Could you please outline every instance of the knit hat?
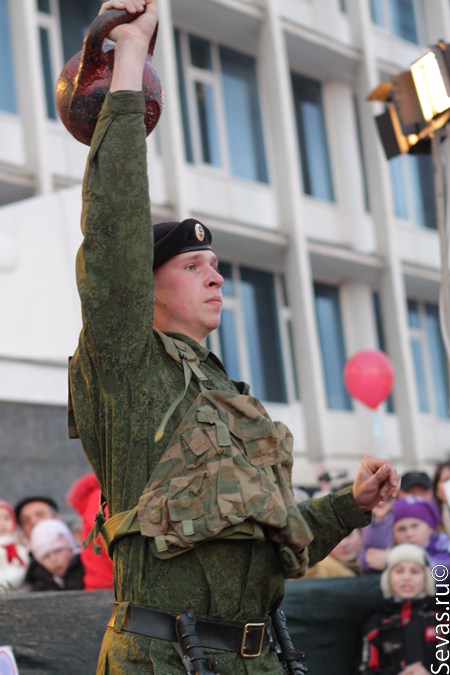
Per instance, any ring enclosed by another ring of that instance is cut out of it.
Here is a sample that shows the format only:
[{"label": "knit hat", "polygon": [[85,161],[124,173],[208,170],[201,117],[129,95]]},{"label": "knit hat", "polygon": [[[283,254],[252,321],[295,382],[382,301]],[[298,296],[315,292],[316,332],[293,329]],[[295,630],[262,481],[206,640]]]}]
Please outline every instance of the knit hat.
[{"label": "knit hat", "polygon": [[194,219],[189,218],[179,222],[162,222],[154,225],[154,258],[153,269],[156,269],[172,257],[185,252],[200,250],[211,250],[211,246],[212,236],[210,231],[206,226]]},{"label": "knit hat", "polygon": [[441,519],[438,507],[434,502],[415,496],[406,496],[406,497],[399,499],[395,502],[392,510],[393,512],[393,521],[394,523],[403,518],[415,518],[425,522],[434,530],[439,524]]},{"label": "knit hat", "polygon": [[405,543],[394,546],[390,551],[387,558],[387,565],[380,578],[380,585],[384,597],[389,598],[393,597],[393,592],[390,583],[390,573],[393,567],[401,563],[406,562],[417,563],[424,567],[425,575],[425,591],[427,595],[434,596],[435,592],[435,587],[433,578],[430,569],[430,562],[424,549],[414,544]]},{"label": "knit hat", "polygon": [[7,502],[4,500],[0,500],[0,509],[3,509],[7,511],[10,515],[14,524],[14,527],[16,527],[16,520],[13,507]]},{"label": "knit hat", "polygon": [[47,554],[59,548],[69,548],[75,553],[77,550],[77,545],[71,532],[67,525],[60,520],[54,519],[47,519],[39,522],[32,528],[30,539],[30,549],[35,559],[40,563]]}]

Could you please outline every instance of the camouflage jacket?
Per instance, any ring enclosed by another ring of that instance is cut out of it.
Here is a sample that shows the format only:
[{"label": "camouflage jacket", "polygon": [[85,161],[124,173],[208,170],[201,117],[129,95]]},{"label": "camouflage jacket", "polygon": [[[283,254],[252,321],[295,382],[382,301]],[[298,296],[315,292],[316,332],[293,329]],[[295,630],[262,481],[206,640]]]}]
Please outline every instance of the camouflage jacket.
[{"label": "camouflage jacket", "polygon": [[[83,323],[78,346],[69,366],[73,420],[87,456],[98,478],[111,515],[135,507],[169,440],[198,394],[198,384],[191,380],[187,393],[169,420],[161,442],[154,442],[156,430],[171,403],[184,387],[183,371],[168,355],[152,327],[153,309],[153,244],[147,170],[143,95],[139,92],[117,92],[107,96],[92,143],[83,185],[82,227],[84,239],[77,256],[77,282],[82,305]],[[274,547],[270,541],[213,541],[205,543],[182,555],[166,560],[157,559],[151,552],[150,538],[138,534],[122,538],[113,549],[116,598],[175,612],[190,608],[200,616],[238,620],[267,615],[269,609],[280,603],[283,593],[283,577]],[[357,508],[350,489],[337,494],[303,503],[298,507],[315,537],[309,548],[310,565],[324,557],[351,529],[366,525],[370,519]],[[220,361],[210,352],[185,336],[174,336],[184,340],[198,355],[208,388],[236,394],[238,388],[228,377]]]}]

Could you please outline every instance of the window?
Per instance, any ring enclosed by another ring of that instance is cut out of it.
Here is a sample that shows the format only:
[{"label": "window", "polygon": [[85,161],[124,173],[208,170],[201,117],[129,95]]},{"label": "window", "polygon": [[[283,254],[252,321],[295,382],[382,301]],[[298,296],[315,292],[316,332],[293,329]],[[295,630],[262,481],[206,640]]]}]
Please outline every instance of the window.
[{"label": "window", "polygon": [[37,0],[37,18],[41,55],[41,61],[44,81],[47,115],[49,119],[56,119],[55,90],[55,85],[63,64],[60,59],[61,45],[59,40],[61,36],[63,58],[64,62],[68,61],[72,56],[81,50],[86,30],[98,13],[98,2],[94,0]]},{"label": "window", "polygon": [[0,0],[0,61],[1,65],[0,72],[0,110],[11,113],[18,113],[15,86],[13,58],[9,24],[8,0]]},{"label": "window", "polygon": [[97,0],[59,0],[59,6],[61,30],[64,58],[65,63],[76,53],[81,50],[83,42],[87,29],[98,13],[99,5]]},{"label": "window", "polygon": [[41,57],[41,64],[43,75],[47,117],[50,119],[56,119],[55,86],[59,71],[61,65],[57,57],[58,50],[57,35],[57,19],[58,5],[57,0],[38,0],[37,5],[38,10],[37,21],[38,38],[39,38]]},{"label": "window", "polygon": [[[381,309],[381,305],[379,293],[374,292],[372,296],[373,302],[373,308],[375,317],[375,321],[378,345],[379,349],[387,354],[383,322]],[[386,408],[387,412],[393,413],[394,411],[393,397],[391,393],[386,400]]]},{"label": "window", "polygon": [[268,178],[254,58],[223,46],[216,45],[203,38],[175,31],[180,95],[182,106],[186,161],[218,168],[236,177],[267,183]]},{"label": "window", "polygon": [[300,75],[292,74],[292,82],[300,153],[303,178],[303,189],[306,194],[328,201],[334,201],[334,196],[323,107],[321,84],[317,81]]},{"label": "window", "polygon": [[322,363],[326,389],[328,405],[330,409],[352,410],[352,405],[351,399],[345,387],[343,376],[343,371],[346,361],[338,287],[319,283],[314,283],[316,315],[322,358]]},{"label": "window", "polygon": [[406,155],[393,158],[389,162],[394,203],[394,213],[397,218],[413,221],[420,227],[431,229],[437,229],[435,197],[432,159],[430,155]]},{"label": "window", "polygon": [[410,341],[416,379],[417,397],[419,410],[423,413],[433,414],[439,418],[445,419],[449,418],[449,387],[448,360],[443,341],[439,321],[439,310],[438,305],[430,303],[422,303],[415,300],[408,299],[408,317],[410,336]]},{"label": "window", "polygon": [[41,58],[44,77],[45,95],[47,111],[47,116],[51,119],[56,119],[56,108],[54,94],[54,79],[52,73],[52,63],[50,43],[50,32],[47,28],[41,27],[39,29],[39,34],[41,53]]},{"label": "window", "polygon": [[370,0],[370,5],[371,15],[373,23],[388,30],[397,36],[413,43],[419,44],[419,34],[418,27],[424,25],[424,17],[422,0]]},{"label": "window", "polygon": [[284,282],[280,276],[255,269],[222,263],[219,270],[224,277],[223,293],[224,299],[221,327],[209,337],[208,346],[221,358],[232,379],[248,381],[251,387],[252,394],[264,401],[285,403],[298,397],[291,347],[290,309],[286,305]]}]

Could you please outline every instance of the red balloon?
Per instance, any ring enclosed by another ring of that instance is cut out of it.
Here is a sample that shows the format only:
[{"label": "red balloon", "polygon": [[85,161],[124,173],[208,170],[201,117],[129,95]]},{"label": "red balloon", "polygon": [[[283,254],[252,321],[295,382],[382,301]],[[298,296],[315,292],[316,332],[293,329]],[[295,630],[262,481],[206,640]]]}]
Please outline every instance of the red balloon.
[{"label": "red balloon", "polygon": [[377,350],[363,350],[358,352],[349,359],[344,368],[344,382],[347,389],[351,396],[363,403],[370,408],[374,409],[390,395],[394,379],[394,373],[392,365],[385,353]]}]

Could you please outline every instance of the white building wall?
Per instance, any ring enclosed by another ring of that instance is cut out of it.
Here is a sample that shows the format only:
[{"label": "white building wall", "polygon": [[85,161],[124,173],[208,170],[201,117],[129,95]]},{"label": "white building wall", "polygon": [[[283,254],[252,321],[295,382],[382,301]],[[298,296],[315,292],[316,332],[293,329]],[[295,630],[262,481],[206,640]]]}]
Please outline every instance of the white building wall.
[{"label": "white building wall", "polygon": [[[437,233],[394,219],[388,166],[372,120],[377,108],[365,101],[368,92],[378,83],[381,71],[394,73],[406,68],[426,48],[408,43],[373,25],[366,0],[346,0],[347,12],[339,10],[339,0],[240,0],[168,0],[160,5],[161,17],[156,62],[165,90],[165,109],[156,134],[148,139],[152,203],[156,218],[179,218],[194,215],[212,224],[219,257],[285,273],[289,289],[301,401],[285,405],[267,405],[271,413],[289,423],[295,434],[295,481],[311,482],[318,462],[354,470],[362,454],[368,451],[395,458],[400,468],[419,465],[429,469],[450,450],[450,421],[418,413],[405,305],[407,289],[411,284],[417,297],[437,302],[439,253]],[[35,5],[31,0],[9,0],[20,115],[0,113],[0,195],[11,194],[11,203],[0,207],[0,401],[66,405],[66,359],[76,346],[81,317],[74,276],[75,255],[79,242],[80,187],[87,148],[73,140],[60,123],[46,120]],[[243,181],[185,162],[173,36],[174,25],[253,54],[257,59],[270,177],[269,185]],[[358,403],[352,412],[331,411],[327,407],[312,288],[313,280],[336,283],[340,288],[347,353],[376,346],[376,332],[371,306],[373,289],[381,290],[386,300],[384,319],[388,348],[395,367],[395,414],[387,414],[383,407],[376,414]],[[303,194],[289,69],[322,80],[336,202],[323,202]],[[444,0],[433,0],[433,10],[426,4],[427,44],[450,38],[449,7]],[[365,211],[362,175],[354,126],[353,95],[360,103],[362,135],[367,167],[371,212]],[[15,202],[18,188],[21,196],[35,196]]]}]

